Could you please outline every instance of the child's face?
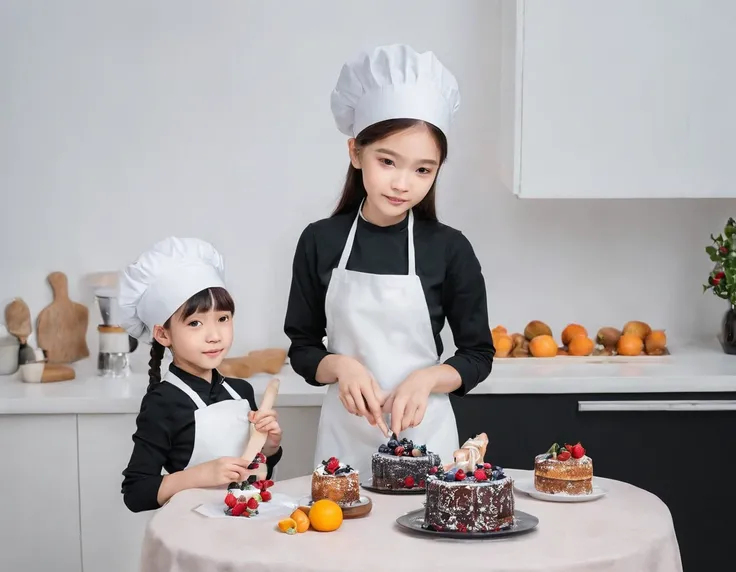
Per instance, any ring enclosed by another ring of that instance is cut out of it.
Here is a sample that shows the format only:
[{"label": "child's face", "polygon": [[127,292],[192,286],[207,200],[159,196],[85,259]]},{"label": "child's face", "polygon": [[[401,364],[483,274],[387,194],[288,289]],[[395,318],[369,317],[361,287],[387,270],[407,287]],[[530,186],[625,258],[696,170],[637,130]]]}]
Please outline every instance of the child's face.
[{"label": "child's face", "polygon": [[217,311],[213,310],[195,313],[182,320],[181,318],[182,308],[170,319],[170,326],[166,334],[176,361],[195,371],[190,372],[195,374],[207,372],[218,367],[226,356],[232,344],[233,338],[233,330],[232,313],[225,311]]},{"label": "child's face", "polygon": [[353,166],[362,170],[363,180],[367,193],[367,198],[364,208],[364,216],[376,224],[393,224],[402,220],[406,212],[420,202],[426,196],[435,180],[440,161],[440,149],[427,126],[423,124],[418,124],[408,129],[394,134],[361,149],[356,149],[354,139],[350,143],[350,153]]}]

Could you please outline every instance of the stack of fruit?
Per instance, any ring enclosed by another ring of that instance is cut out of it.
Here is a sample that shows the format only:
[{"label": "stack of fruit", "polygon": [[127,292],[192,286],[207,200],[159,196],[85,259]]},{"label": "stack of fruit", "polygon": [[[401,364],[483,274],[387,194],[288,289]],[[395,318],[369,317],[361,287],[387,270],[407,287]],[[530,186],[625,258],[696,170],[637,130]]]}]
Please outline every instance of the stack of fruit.
[{"label": "stack of fruit", "polygon": [[512,357],[555,357],[560,355],[579,356],[601,355],[606,356],[634,356],[647,355],[658,356],[670,354],[667,348],[667,340],[664,330],[654,330],[646,323],[639,321],[628,321],[621,330],[611,327],[604,327],[599,330],[594,339],[590,337],[586,328],[578,323],[568,324],[561,333],[561,346],[557,342],[549,326],[543,322],[536,320],[529,322],[522,333],[509,334],[506,328],[499,325],[491,330],[497,358]]}]

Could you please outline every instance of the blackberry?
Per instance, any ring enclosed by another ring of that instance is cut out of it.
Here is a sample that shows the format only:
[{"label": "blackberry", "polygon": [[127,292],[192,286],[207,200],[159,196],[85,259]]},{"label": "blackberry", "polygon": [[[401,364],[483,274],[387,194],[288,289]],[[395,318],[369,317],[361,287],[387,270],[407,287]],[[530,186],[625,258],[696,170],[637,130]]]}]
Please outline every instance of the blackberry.
[{"label": "blackberry", "polygon": [[383,454],[387,454],[390,453],[391,449],[387,445],[383,444],[379,446],[378,452]]}]

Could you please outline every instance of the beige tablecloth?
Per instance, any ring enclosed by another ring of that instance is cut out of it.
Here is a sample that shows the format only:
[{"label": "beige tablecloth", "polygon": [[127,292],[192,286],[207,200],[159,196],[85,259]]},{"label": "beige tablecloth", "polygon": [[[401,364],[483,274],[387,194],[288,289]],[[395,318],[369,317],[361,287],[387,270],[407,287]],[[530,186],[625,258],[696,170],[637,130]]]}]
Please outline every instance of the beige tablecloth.
[{"label": "beige tablecloth", "polygon": [[[598,484],[608,491],[607,497],[584,503],[556,503],[537,500],[516,491],[516,508],[539,517],[537,530],[520,536],[489,540],[459,540],[424,537],[402,532],[394,522],[399,515],[422,507],[424,496],[388,496],[363,491],[374,503],[373,510],[366,518],[346,520],[338,531],[331,533],[308,532],[291,536],[277,531],[274,518],[207,518],[192,510],[202,503],[209,503],[224,498],[220,492],[195,490],[180,492],[152,518],[146,531],[142,553],[142,572],[349,572],[356,571],[425,572],[440,570],[448,572],[500,571],[589,572],[680,572],[682,568],[671,516],[666,506],[655,495],[621,482],[598,478]],[[310,477],[277,482],[272,490],[300,498],[310,493]],[[528,471],[506,470],[515,478],[530,476]]]}]

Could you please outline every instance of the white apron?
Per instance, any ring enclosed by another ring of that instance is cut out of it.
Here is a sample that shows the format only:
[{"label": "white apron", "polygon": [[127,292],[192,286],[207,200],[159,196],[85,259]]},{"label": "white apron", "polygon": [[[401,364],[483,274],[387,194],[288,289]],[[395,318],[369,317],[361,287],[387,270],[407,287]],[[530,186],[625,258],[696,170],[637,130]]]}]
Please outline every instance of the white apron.
[{"label": "white apron", "polygon": [[[362,204],[351,228],[338,265],[333,271],[327,291],[325,304],[328,351],[353,357],[366,367],[384,391],[390,392],[415,371],[438,364],[439,360],[424,291],[416,273],[412,211],[408,216],[408,275],[378,275],[346,270],[362,208]],[[329,385],[321,410],[314,466],[333,456],[359,470],[363,481],[371,475],[371,456],[386,439],[377,427],[372,427],[365,418],[350,414],[340,401],[338,383]],[[421,425],[399,434],[418,444],[426,444],[429,450],[438,454],[444,462],[449,462],[458,446],[458,436],[455,418],[448,395],[432,393]]]},{"label": "white apron", "polygon": [[169,370],[162,380],[173,385],[188,395],[197,407],[195,414],[195,435],[193,451],[187,467],[188,468],[222,457],[240,457],[243,453],[249,437],[250,425],[248,414],[251,410],[248,400],[244,399],[224,381],[222,385],[233,399],[220,402],[207,406],[195,391]]}]

